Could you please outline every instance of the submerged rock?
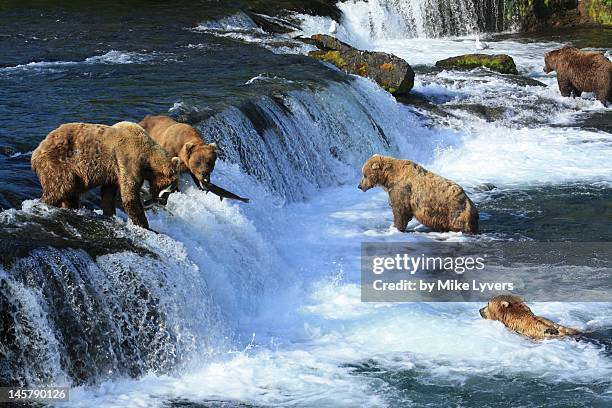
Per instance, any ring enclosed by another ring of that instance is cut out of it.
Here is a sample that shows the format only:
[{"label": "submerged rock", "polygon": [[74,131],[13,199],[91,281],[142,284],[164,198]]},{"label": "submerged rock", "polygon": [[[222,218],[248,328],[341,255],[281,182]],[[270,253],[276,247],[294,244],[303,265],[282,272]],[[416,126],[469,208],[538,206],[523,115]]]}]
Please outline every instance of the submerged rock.
[{"label": "submerged rock", "polygon": [[504,107],[494,106],[489,106],[481,104],[471,103],[458,103],[454,104],[450,104],[446,105],[450,108],[453,108],[467,112],[484,120],[488,122],[493,122],[501,120],[505,118],[506,114],[506,110]]},{"label": "submerged rock", "polygon": [[16,150],[10,147],[6,146],[0,146],[0,155],[6,156],[10,156],[16,154],[17,152]]},{"label": "submerged rock", "polygon": [[480,67],[485,67],[504,74],[518,74],[516,66],[512,57],[504,54],[495,54],[491,55],[485,54],[466,54],[441,60],[436,62],[436,66],[442,68],[447,68],[470,69]]},{"label": "submerged rock", "polygon": [[476,190],[485,192],[487,191],[491,191],[497,189],[497,188],[494,184],[486,182],[480,184],[475,187]]},{"label": "submerged rock", "polygon": [[414,72],[409,64],[402,59],[394,55],[381,52],[361,51],[330,36],[322,34],[312,35],[309,42],[317,46],[320,50],[310,52],[309,55],[332,64],[345,72],[369,78],[375,81],[383,88],[394,95],[407,95],[414,85]]},{"label": "submerged rock", "polygon": [[518,75],[514,75],[512,76],[507,76],[506,79],[515,84],[519,86],[532,86],[547,87],[547,85],[535,79],[529,77]]}]

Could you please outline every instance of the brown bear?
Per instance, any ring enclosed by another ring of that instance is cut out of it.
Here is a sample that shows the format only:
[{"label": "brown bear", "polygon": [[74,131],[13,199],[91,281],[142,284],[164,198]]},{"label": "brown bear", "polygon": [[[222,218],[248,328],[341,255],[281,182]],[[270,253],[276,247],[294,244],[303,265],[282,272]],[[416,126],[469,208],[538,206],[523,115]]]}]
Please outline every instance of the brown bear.
[{"label": "brown bear", "polygon": [[474,234],[478,233],[478,212],[474,204],[459,185],[427,170],[421,166],[409,160],[401,160],[386,156],[374,155],[365,164],[362,169],[363,175],[358,188],[365,191],[380,185],[389,195],[389,203],[393,212],[395,227],[400,231],[405,232],[408,223],[414,216],[420,222],[435,231],[458,231]]},{"label": "brown bear", "polygon": [[204,189],[203,183],[209,183],[211,174],[214,168],[217,157],[216,143],[206,144],[198,131],[193,127],[187,124],[180,123],[167,116],[160,115],[154,116],[148,115],[139,124],[149,133],[151,137],[165,149],[172,156],[178,156],[181,160],[181,170],[184,172],[188,170],[196,185]]},{"label": "brown bear", "polygon": [[520,297],[512,295],[499,295],[490,299],[487,305],[480,310],[480,315],[484,318],[490,320],[496,320],[501,322],[508,328],[522,335],[538,340],[557,337],[576,335],[581,333],[579,330],[559,325],[545,318],[535,315]]},{"label": "brown bear", "polygon": [[566,97],[569,96],[579,97],[584,92],[595,92],[598,100],[605,106],[609,103],[612,103],[612,62],[608,60],[602,52],[584,51],[574,47],[565,47],[545,53],[545,61],[544,72],[548,73],[552,71],[557,71],[557,81],[561,95]]},{"label": "brown bear", "polygon": [[43,189],[42,201],[50,205],[74,209],[78,209],[81,193],[101,185],[103,214],[108,215],[115,215],[115,198],[119,192],[126,213],[134,224],[148,229],[148,223],[140,196],[140,189],[146,179],[150,183],[151,195],[165,200],[167,194],[177,190],[180,165],[179,157],[171,158],[165,150],[151,139],[143,128],[132,122],[121,122],[111,126],[83,123],[74,123],[64,124],[51,132],[47,136],[34,151],[31,159],[32,167],[38,176]]}]

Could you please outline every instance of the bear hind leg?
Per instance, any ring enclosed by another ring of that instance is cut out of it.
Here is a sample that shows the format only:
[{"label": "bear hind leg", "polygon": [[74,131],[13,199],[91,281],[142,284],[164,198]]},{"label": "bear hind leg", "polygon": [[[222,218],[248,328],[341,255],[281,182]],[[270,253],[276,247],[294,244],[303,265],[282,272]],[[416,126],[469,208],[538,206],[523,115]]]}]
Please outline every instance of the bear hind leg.
[{"label": "bear hind leg", "polygon": [[105,185],[101,187],[101,204],[104,216],[114,216],[116,213],[116,205],[117,187],[114,185]]},{"label": "bear hind leg", "polygon": [[67,172],[61,173],[57,173],[53,172],[53,178],[44,177],[46,176],[40,177],[41,185],[43,189],[43,193],[41,199],[44,203],[52,206],[66,208],[78,208],[81,189],[74,176]]}]

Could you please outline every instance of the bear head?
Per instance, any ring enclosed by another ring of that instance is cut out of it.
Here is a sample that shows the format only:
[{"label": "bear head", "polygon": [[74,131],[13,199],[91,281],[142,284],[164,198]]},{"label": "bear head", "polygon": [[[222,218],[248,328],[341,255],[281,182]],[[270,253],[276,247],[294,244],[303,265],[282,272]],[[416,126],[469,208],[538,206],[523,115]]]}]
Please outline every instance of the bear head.
[{"label": "bear head", "polygon": [[217,157],[217,147],[215,143],[207,144],[200,144],[196,145],[189,142],[183,146],[181,154],[186,166],[193,175],[197,178],[201,185],[210,182],[211,173],[214,169]]},{"label": "bear head", "polygon": [[480,315],[486,319],[499,321],[509,328],[520,334],[536,339],[543,339],[553,337],[580,334],[579,330],[558,325],[547,319],[535,316],[529,307],[525,304],[523,299],[517,296],[511,295],[499,295],[490,299],[487,305],[480,310]]},{"label": "bear head", "polygon": [[487,305],[480,310],[480,314],[484,319],[500,321],[507,327],[519,332],[524,333],[533,329],[533,325],[535,320],[535,316],[529,307],[525,304],[524,300],[520,297],[512,295],[499,295],[490,299]]},{"label": "bear head", "polygon": [[549,73],[553,71],[557,70],[557,65],[560,57],[561,57],[565,54],[570,54],[578,50],[577,48],[568,46],[562,48],[548,52],[544,56],[545,65],[543,69],[544,73]]},{"label": "bear head", "polygon": [[549,73],[556,70],[556,59],[557,55],[556,51],[546,52],[544,59],[545,63],[543,70],[545,73]]},{"label": "bear head", "polygon": [[358,188],[364,192],[374,187],[383,185],[387,179],[387,172],[390,166],[388,157],[377,155],[374,156],[367,160],[362,169],[362,178],[358,186]]},{"label": "bear head", "polygon": [[150,192],[153,198],[160,204],[165,205],[170,194],[174,192],[178,191],[179,177],[180,177],[181,161],[178,157],[174,157],[170,160],[166,154],[163,159],[155,160],[151,165],[151,174],[149,179],[150,187]]}]

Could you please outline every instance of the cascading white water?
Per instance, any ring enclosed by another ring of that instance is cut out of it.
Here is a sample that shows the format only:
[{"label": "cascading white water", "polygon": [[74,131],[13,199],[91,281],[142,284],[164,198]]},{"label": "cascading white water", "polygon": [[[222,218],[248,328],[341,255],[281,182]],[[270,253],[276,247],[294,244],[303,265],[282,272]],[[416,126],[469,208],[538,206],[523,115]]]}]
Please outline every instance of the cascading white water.
[{"label": "cascading white water", "polygon": [[218,308],[213,302],[202,271],[187,258],[184,247],[167,237],[147,234],[130,229],[115,221],[97,218],[87,213],[77,214],[44,207],[35,202],[25,202],[22,210],[10,210],[0,213],[0,228],[5,236],[9,234],[18,246],[2,248],[14,254],[14,259],[0,266],[0,319],[3,328],[0,346],[0,384],[77,384],[125,375],[138,376],[150,371],[166,371],[179,368],[194,353],[206,354],[215,349],[228,334]]},{"label": "cascading white water", "polygon": [[[430,233],[414,220],[407,235],[393,229],[385,191],[360,192],[356,187],[362,162],[374,152],[418,161],[431,170],[460,183],[480,203],[473,187],[485,181],[504,189],[558,183],[610,184],[610,135],[587,129],[551,128],[547,124],[567,121],[580,109],[601,110],[592,99],[560,99],[552,77],[544,78],[549,88],[521,85],[491,72],[419,72],[413,93],[432,101],[453,114],[441,121],[416,107],[404,106],[366,78],[346,78],[296,90],[296,83],[258,69],[238,82],[254,90],[262,80],[276,89],[229,108],[196,124],[206,138],[217,142],[223,154],[212,177],[216,183],[251,199],[248,205],[220,200],[185,183],[170,199],[165,211],[149,211],[147,216],[158,235],[95,216],[89,211],[52,210],[33,202],[24,203],[23,209],[0,212],[0,232],[22,243],[38,238],[27,226],[40,225],[47,235],[37,246],[58,245],[56,249],[30,253],[14,265],[0,267],[0,317],[9,316],[20,336],[8,353],[0,339],[0,369],[28,382],[100,383],[72,389],[70,407],[106,407],[214,405],[297,406],[368,406],[447,405],[457,389],[485,397],[531,386],[546,394],[538,402],[571,393],[556,385],[565,383],[578,396],[608,392],[608,381],[593,389],[612,373],[610,356],[596,344],[553,340],[536,344],[510,333],[502,325],[480,319],[476,304],[369,304],[359,301],[359,243],[416,240],[464,240],[460,233]],[[397,12],[405,2],[374,1],[385,13],[371,15],[345,1],[344,22],[355,19],[354,31],[341,26],[337,32],[371,44],[392,32],[401,41],[378,41],[411,63],[429,65],[451,53],[471,52],[474,40],[413,38],[481,30],[481,10],[461,1],[442,12],[433,0],[418,10],[422,34],[417,34],[414,14]],[[563,324],[590,329],[609,328],[610,305],[536,304],[533,310]],[[251,22],[240,15],[200,26],[202,31],[267,46]],[[541,75],[541,54],[557,44],[521,44],[510,42],[497,43],[495,49],[514,55],[521,72]],[[490,123],[460,108],[495,107],[502,118]],[[178,102],[170,112],[179,116],[202,107]],[[331,21],[311,17],[313,33],[326,31]],[[541,112],[544,105],[552,114],[534,121],[532,112]],[[63,213],[71,219],[62,231]],[[486,231],[482,239],[499,238]],[[463,22],[457,10],[465,11]]]},{"label": "cascading white water", "polygon": [[351,0],[337,4],[343,12],[343,19],[342,23],[348,31],[356,33],[363,33],[369,41],[418,37],[432,37],[466,35],[481,31],[495,31],[504,29],[504,25],[502,13],[504,3],[496,0],[371,0],[367,1],[357,0]]},{"label": "cascading white water", "polygon": [[[1,212],[0,226],[8,232],[25,224],[37,227],[57,249],[35,251],[0,269],[0,281],[5,295],[0,301],[0,313],[17,327],[19,341],[12,350],[4,350],[13,366],[0,367],[0,374],[9,373],[24,383],[57,382],[90,382],[120,375],[138,376],[148,371],[164,372],[181,366],[181,361],[188,356],[216,353],[216,339],[231,335],[231,325],[261,314],[262,304],[278,299],[277,291],[290,292],[292,286],[301,286],[294,266],[272,242],[287,228],[270,215],[283,211],[281,204],[313,197],[319,190],[354,180],[361,165],[372,153],[403,152],[426,163],[444,141],[444,135],[423,130],[418,118],[393,101],[391,96],[366,79],[341,83],[331,82],[318,89],[294,91],[272,97],[265,96],[225,110],[198,124],[202,132],[217,142],[224,153],[213,177],[252,200],[253,206],[236,207],[188,186],[170,198],[167,212],[148,213],[153,228],[174,238],[136,232],[117,223],[87,218],[92,215],[42,209],[34,202],[25,203],[22,211]],[[27,241],[27,229],[15,239]],[[114,238],[126,241],[124,248]],[[38,354],[27,353],[32,348],[39,350]]]},{"label": "cascading white water", "polygon": [[[201,132],[219,145],[224,160],[239,166],[242,172],[259,181],[265,189],[289,201],[299,200],[313,195],[318,189],[340,184],[355,177],[355,171],[373,153],[409,150],[411,156],[427,162],[444,139],[444,135],[435,135],[428,131],[420,137],[407,138],[404,132],[418,123],[418,119],[397,105],[389,94],[377,88],[372,82],[362,80],[351,83],[328,83],[325,88],[311,91],[293,91],[283,94],[277,93],[274,97],[263,96],[257,101],[247,102],[237,107],[232,107],[202,122],[198,126]],[[177,113],[186,108],[180,104]],[[271,79],[282,83],[282,78]]]}]

